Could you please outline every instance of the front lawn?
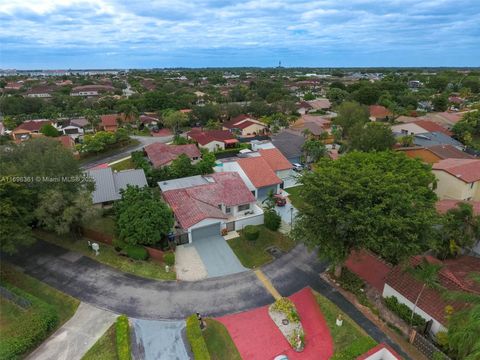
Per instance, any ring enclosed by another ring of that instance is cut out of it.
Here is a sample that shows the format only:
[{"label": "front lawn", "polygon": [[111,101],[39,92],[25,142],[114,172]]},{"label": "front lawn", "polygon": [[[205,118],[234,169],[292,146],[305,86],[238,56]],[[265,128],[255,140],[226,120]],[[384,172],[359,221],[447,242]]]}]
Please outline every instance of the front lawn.
[{"label": "front lawn", "polygon": [[143,277],[160,280],[175,280],[176,276],[175,272],[171,270],[167,274],[164,264],[151,260],[144,261],[140,260],[135,260],[118,254],[112,246],[99,242],[100,248],[98,257],[88,246],[86,238],[74,239],[71,235],[66,235],[61,237],[52,233],[41,231],[36,231],[35,236],[40,239],[68,249],[74,251],[81,253],[97,261],[115,268],[121,271],[137,275]]},{"label": "front lawn", "polygon": [[202,333],[206,343],[211,360],[222,360],[226,359],[233,360],[240,360],[242,359],[236,347],[227,330],[224,325],[217,321],[212,319],[206,319],[207,327]]},{"label": "front lawn", "polygon": [[295,186],[284,190],[290,195],[288,197],[294,207],[298,209],[303,205],[303,201],[300,199],[299,194],[299,193],[303,186]]},{"label": "front lawn", "polygon": [[131,157],[125,159],[110,166],[113,170],[118,171],[120,171],[130,169],[134,169],[135,167],[132,161]]},{"label": "front lawn", "polygon": [[[315,293],[316,300],[327,323],[334,343],[334,354],[331,358],[331,360],[341,360],[354,359],[365,352],[377,345],[376,343],[371,337],[367,335],[363,329],[328,299],[317,293]],[[341,314],[343,318],[343,323],[340,327],[336,325],[336,319],[339,314]]]},{"label": "front lawn", "polygon": [[115,144],[110,146],[102,152],[98,153],[85,153],[81,155],[79,160],[80,164],[85,164],[91,162],[100,160],[120,153],[126,150],[133,149],[139,145],[140,145],[140,141],[135,139],[130,139],[129,141]]},{"label": "front lawn", "polygon": [[116,337],[115,324],[113,324],[97,341],[82,358],[82,360],[118,360],[117,352],[116,347]]},{"label": "front lawn", "polygon": [[294,241],[285,235],[279,232],[275,232],[268,229],[265,226],[261,225],[257,227],[260,229],[260,234],[258,239],[253,241],[246,239],[244,235],[240,231],[240,237],[226,241],[230,246],[242,264],[248,268],[255,268],[265,264],[273,260],[273,256],[266,252],[265,249],[271,246],[275,246],[286,253],[293,248],[295,244]]}]

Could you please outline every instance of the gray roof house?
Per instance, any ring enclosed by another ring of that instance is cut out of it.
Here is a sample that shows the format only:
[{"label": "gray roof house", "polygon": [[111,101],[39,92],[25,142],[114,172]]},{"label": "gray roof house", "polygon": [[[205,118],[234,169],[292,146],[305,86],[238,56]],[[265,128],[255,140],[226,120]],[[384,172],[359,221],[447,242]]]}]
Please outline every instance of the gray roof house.
[{"label": "gray roof house", "polygon": [[[420,146],[426,148],[437,145],[451,145],[458,149],[463,151],[465,147],[464,144],[441,132],[426,132],[424,133],[415,134],[413,141],[416,146]],[[404,134],[395,133],[394,136],[399,137],[404,136]]]},{"label": "gray roof house", "polygon": [[305,141],[305,138],[300,132],[289,129],[286,129],[271,137],[271,140],[275,147],[279,149],[282,154],[292,163],[299,163],[301,159],[302,153],[302,147]]},{"label": "gray roof house", "polygon": [[121,199],[120,190],[125,189],[128,185],[142,187],[140,188],[147,186],[147,180],[143,169],[134,169],[115,172],[110,168],[103,168],[99,169],[86,170],[87,175],[93,179],[95,183],[95,189],[92,194],[92,200],[94,204],[101,204],[115,201]]}]

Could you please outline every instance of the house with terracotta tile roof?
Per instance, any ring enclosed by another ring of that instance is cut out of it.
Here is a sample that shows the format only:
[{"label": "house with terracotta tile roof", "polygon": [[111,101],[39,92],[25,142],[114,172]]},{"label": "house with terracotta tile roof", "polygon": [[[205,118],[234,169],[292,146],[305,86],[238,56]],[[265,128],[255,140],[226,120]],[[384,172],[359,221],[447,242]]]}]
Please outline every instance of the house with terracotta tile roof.
[{"label": "house with terracotta tile roof", "polygon": [[441,291],[426,287],[418,300],[416,308],[414,305],[423,286],[423,283],[415,279],[411,273],[406,270],[406,266],[411,267],[419,266],[424,261],[442,266],[438,273],[439,282],[444,289],[452,291],[461,291],[474,294],[480,294],[480,285],[470,278],[470,274],[476,272],[480,272],[480,259],[472,256],[460,256],[456,258],[441,261],[431,256],[415,256],[410,259],[408,264],[401,264],[394,267],[385,280],[385,285],[382,293],[383,297],[396,297],[399,302],[404,304],[411,309],[415,308],[415,313],[422,317],[430,323],[430,331],[435,334],[440,331],[445,331],[448,325],[445,310],[447,306],[451,306],[456,310],[463,308],[467,305],[459,302],[446,301],[442,295]]},{"label": "house with terracotta tile roof", "polygon": [[417,158],[426,163],[433,164],[438,162],[441,160],[450,158],[465,159],[474,159],[475,157],[461,150],[450,144],[444,145],[435,145],[427,148],[421,147],[415,147],[401,148],[395,149],[404,153],[408,156],[412,158]]},{"label": "house with terracotta tile roof", "polygon": [[116,132],[118,128],[118,115],[116,114],[110,114],[108,115],[102,115],[100,118],[100,124],[103,130],[105,131],[112,132]]},{"label": "house with terracotta tile roof", "polygon": [[187,133],[187,138],[193,140],[197,143],[199,147],[207,149],[212,152],[219,150],[223,150],[227,147],[231,147],[235,145],[238,141],[232,134],[229,130],[205,130],[197,128],[193,129]]},{"label": "house with terracotta tile roof", "polygon": [[448,158],[433,164],[432,171],[437,179],[437,186],[435,190],[436,193],[440,199],[469,200],[477,201],[480,200],[480,160],[476,159],[460,159]]},{"label": "house with terracotta tile roof", "polygon": [[385,107],[380,105],[371,105],[369,106],[370,120],[375,121],[385,121],[387,120],[393,115],[391,111]]},{"label": "house with terracotta tile roof", "polygon": [[169,145],[162,143],[152,143],[144,148],[144,152],[145,152],[151,164],[155,167],[161,167],[165,166],[170,165],[172,161],[179,157],[180,155],[184,154],[189,157],[192,162],[196,162],[201,158],[201,154],[199,150],[195,144],[177,145]]},{"label": "house with terracotta tile roof", "polygon": [[188,234],[188,243],[211,237],[218,237],[223,229],[230,231],[243,229],[247,225],[258,225],[263,224],[263,210],[256,203],[256,199],[244,182],[239,174],[234,172],[223,172],[207,175],[201,175],[159,182],[158,184],[165,200],[173,210],[176,222],[176,227]]},{"label": "house with terracotta tile roof", "polygon": [[364,354],[357,357],[356,360],[402,360],[402,358],[392,347],[385,343],[381,343],[374,347]]},{"label": "house with terracotta tile roof", "polygon": [[52,122],[50,120],[40,119],[38,120],[34,120],[26,121],[21,124],[12,130],[11,134],[14,140],[24,140],[30,137],[40,133],[40,129],[45,125],[52,125]]},{"label": "house with terracotta tile roof", "polygon": [[267,126],[260,121],[248,115],[242,114],[228,121],[225,121],[222,125],[222,130],[228,130],[235,133],[238,133],[243,136],[249,136],[263,134],[267,131]]}]

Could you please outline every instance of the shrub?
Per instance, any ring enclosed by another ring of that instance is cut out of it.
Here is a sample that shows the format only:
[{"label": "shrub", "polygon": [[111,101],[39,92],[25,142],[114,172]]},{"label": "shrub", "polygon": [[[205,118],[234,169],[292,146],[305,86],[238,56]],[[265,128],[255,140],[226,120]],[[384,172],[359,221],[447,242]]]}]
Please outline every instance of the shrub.
[{"label": "shrub", "polygon": [[269,229],[269,230],[276,231],[278,230],[281,224],[281,218],[275,210],[271,209],[270,210],[266,210],[264,213],[264,223],[265,227]]},{"label": "shrub", "polygon": [[243,231],[245,238],[251,241],[257,240],[259,236],[259,229],[255,226],[251,225],[247,225],[243,230]]},{"label": "shrub", "polygon": [[114,240],[113,238],[112,244],[117,252],[119,252],[124,249],[127,245],[125,242],[119,239],[115,238]]},{"label": "shrub", "polygon": [[187,318],[186,323],[186,335],[190,345],[195,360],[210,360],[210,355],[206,343],[203,337],[202,332],[199,326],[199,322],[195,314],[193,314]]},{"label": "shrub", "polygon": [[364,282],[356,275],[352,272],[345,268],[344,268],[341,275],[337,280],[340,284],[342,288],[355,294],[358,294],[364,286]]},{"label": "shrub", "polygon": [[300,321],[300,319],[295,306],[291,300],[287,298],[281,298],[275,301],[271,308],[274,311],[283,313],[287,318],[290,322],[292,322],[296,323]]},{"label": "shrub", "polygon": [[167,252],[169,253],[165,253],[163,257],[164,263],[169,266],[173,266],[175,263],[175,253],[171,252]]},{"label": "shrub", "polygon": [[[388,308],[406,322],[410,324],[411,319],[412,311],[407,305],[400,303],[396,297],[392,296],[390,297],[384,298],[385,303]],[[426,320],[422,317],[417,314],[414,314],[412,322],[413,326],[421,327],[425,327]]]},{"label": "shrub", "polygon": [[124,315],[122,315],[117,318],[116,323],[115,329],[116,333],[116,343],[117,355],[119,360],[131,360],[130,339],[130,332],[128,318]]},{"label": "shrub", "polygon": [[126,245],[123,249],[130,258],[137,260],[147,260],[149,256],[148,252],[145,248],[145,247],[137,245]]},{"label": "shrub", "polygon": [[25,299],[32,305],[27,308],[22,316],[19,316],[13,327],[2,330],[2,338],[0,342],[0,359],[15,359],[32,349],[47,337],[49,333],[53,330],[58,323],[59,319],[58,315],[53,307],[38,298],[8,284],[4,283],[2,285],[13,293]]}]

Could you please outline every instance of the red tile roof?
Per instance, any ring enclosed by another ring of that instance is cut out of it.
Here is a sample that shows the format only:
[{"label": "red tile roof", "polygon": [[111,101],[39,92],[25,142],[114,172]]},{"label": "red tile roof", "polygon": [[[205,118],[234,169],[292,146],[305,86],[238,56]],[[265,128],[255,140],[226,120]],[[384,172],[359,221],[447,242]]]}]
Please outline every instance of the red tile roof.
[{"label": "red tile roof", "polygon": [[36,131],[38,132],[45,125],[50,124],[51,126],[52,122],[49,120],[32,120],[30,121],[26,121],[21,124],[14,129],[13,131],[20,130],[25,130],[33,132]]},{"label": "red tile roof", "polygon": [[101,125],[105,127],[108,126],[116,126],[117,124],[117,119],[119,115],[115,114],[111,114],[109,115],[102,115],[101,118]]},{"label": "red tile roof", "polygon": [[273,171],[279,171],[291,169],[293,168],[292,164],[285,157],[276,147],[271,149],[260,149],[259,152],[264,159],[268,164]]},{"label": "red tile roof", "polygon": [[227,140],[235,139],[231,133],[227,130],[206,130],[202,131],[201,129],[192,129],[192,131],[188,132],[187,135],[194,140],[200,144],[205,145],[213,141],[224,142]]},{"label": "red tile roof", "polygon": [[154,143],[149,145],[144,148],[150,161],[151,161],[154,167],[157,167],[166,165],[175,159],[182,154],[187,155],[191,159],[195,158],[195,157],[199,158],[201,154],[198,148],[194,144],[180,145],[169,145],[162,143]]},{"label": "red tile roof", "polygon": [[431,146],[425,149],[433,153],[442,159],[452,158],[456,158],[458,159],[462,158],[467,159],[474,159],[475,157],[465,152],[458,149],[452,145],[448,144],[443,144],[445,145],[437,145]]},{"label": "red tile roof", "polygon": [[233,206],[248,204],[255,202],[255,198],[242,180],[239,174],[232,172],[226,172],[222,173],[215,173],[205,176],[214,180],[214,182],[182,189],[170,190],[163,192],[164,198],[172,208],[178,221],[183,228],[186,229],[205,219],[211,218],[225,219],[229,217],[219,209],[218,205]]},{"label": "red tile roof", "polygon": [[255,119],[250,116],[243,114],[241,114],[228,121],[223,122],[223,126],[230,129],[232,128],[236,128],[239,126],[235,126],[240,122],[249,119]]},{"label": "red tile roof", "polygon": [[384,287],[386,277],[391,270],[391,266],[369,251],[363,250],[358,251],[353,251],[347,259],[345,265],[349,270],[357,275],[370,285],[382,292]]},{"label": "red tile roof", "polygon": [[370,105],[369,108],[370,116],[377,118],[384,118],[392,115],[391,111],[386,108],[386,107],[379,105]]},{"label": "red tile roof", "polygon": [[429,132],[441,132],[448,136],[452,136],[454,134],[453,133],[444,127],[432,121],[428,120],[419,120],[412,122],[415,124],[421,127]]},{"label": "red tile roof", "polygon": [[[473,272],[480,272],[480,259],[472,256],[461,256],[457,258],[443,261],[443,263],[439,260],[430,256],[415,256],[410,261],[411,266],[415,266],[421,263],[422,258],[431,263],[441,264],[442,266],[438,274],[439,280],[443,288],[452,291],[463,291],[480,294],[480,285],[469,278],[469,274]],[[387,277],[386,283],[414,304],[423,286],[423,284],[415,279],[409,272],[407,272],[404,265],[397,265],[390,273]],[[466,305],[458,302],[446,301],[439,291],[426,287],[418,302],[418,307],[427,313],[441,323],[446,325],[445,312],[445,306],[450,305],[457,309],[464,307]]]},{"label": "red tile roof", "polygon": [[252,183],[257,189],[263,187],[270,186],[282,183],[275,173],[270,167],[266,160],[259,156],[260,157],[243,158],[238,160],[238,163]]},{"label": "red tile roof", "polygon": [[52,138],[58,141],[62,144],[62,146],[68,149],[74,149],[75,145],[75,143],[73,139],[70,136],[66,135],[62,135],[54,138]]},{"label": "red tile roof", "polygon": [[474,159],[458,159],[451,158],[447,159],[441,160],[437,163],[433,164],[433,170],[441,170],[445,171],[455,177],[467,183],[475,182],[480,180],[480,160]]},{"label": "red tile roof", "polygon": [[443,214],[447,212],[447,211],[451,209],[456,208],[459,203],[468,203],[472,205],[473,211],[475,215],[479,215],[480,213],[480,201],[464,201],[449,199],[444,199],[446,200],[441,200],[437,201],[436,205],[436,209],[439,213]]},{"label": "red tile roof", "polygon": [[[364,354],[356,358],[356,360],[367,360],[374,359],[378,360],[387,359],[387,358],[391,360],[401,360],[402,358],[389,345],[385,343],[381,343],[376,346]],[[389,355],[385,354],[386,350],[387,351],[391,354]]]},{"label": "red tile roof", "polygon": [[251,121],[247,120],[247,121],[242,122],[238,124],[235,124],[234,127],[239,129],[243,129],[247,128],[247,127],[252,125],[256,125],[257,124]]}]

